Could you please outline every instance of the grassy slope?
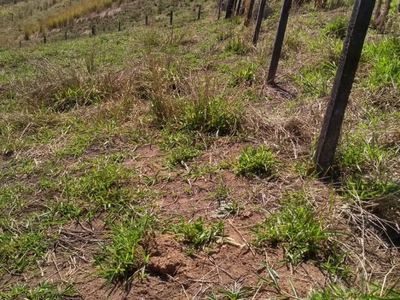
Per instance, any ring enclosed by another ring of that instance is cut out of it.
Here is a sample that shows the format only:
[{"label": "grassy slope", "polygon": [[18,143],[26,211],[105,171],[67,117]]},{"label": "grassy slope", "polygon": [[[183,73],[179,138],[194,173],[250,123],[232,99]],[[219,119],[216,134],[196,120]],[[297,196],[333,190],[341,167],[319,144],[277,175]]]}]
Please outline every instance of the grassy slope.
[{"label": "grassy slope", "polygon": [[[160,11],[152,6],[151,26],[136,25],[120,32],[100,33],[94,37],[85,37],[86,29],[94,23],[103,28],[111,28],[117,19],[128,20],[136,2],[128,4],[119,14],[109,18],[84,20],[76,25],[77,38],[62,42],[61,32],[50,33],[48,45],[40,44],[33,39],[21,48],[1,48],[0,111],[0,246],[1,298],[60,299],[73,295],[86,299],[102,298],[117,284],[110,298],[119,299],[126,289],[134,300],[139,294],[152,299],[168,298],[222,299],[284,297],[319,299],[383,296],[398,278],[398,234],[394,229],[399,218],[399,103],[398,80],[400,72],[392,57],[400,57],[400,43],[394,38],[369,34],[352,94],[335,166],[338,172],[338,184],[324,185],[310,174],[312,148],[317,135],[341,47],[336,30],[343,23],[339,16],[349,16],[350,7],[323,12],[305,6],[291,16],[277,79],[282,91],[263,85],[279,8],[272,5],[272,15],[265,21],[257,48],[250,44],[252,29],[243,26],[241,20],[217,21],[214,3],[205,0],[202,21],[195,22],[195,4],[190,2],[177,6],[174,28],[168,26],[167,5]],[[198,266],[210,259],[214,267]],[[2,16],[7,11],[16,7],[3,5]],[[383,224],[393,242],[384,237]],[[399,298],[393,289],[386,297]],[[162,283],[167,287],[163,291],[156,289]],[[137,5],[150,12],[143,2]],[[8,36],[15,40],[17,35],[11,32]]]}]

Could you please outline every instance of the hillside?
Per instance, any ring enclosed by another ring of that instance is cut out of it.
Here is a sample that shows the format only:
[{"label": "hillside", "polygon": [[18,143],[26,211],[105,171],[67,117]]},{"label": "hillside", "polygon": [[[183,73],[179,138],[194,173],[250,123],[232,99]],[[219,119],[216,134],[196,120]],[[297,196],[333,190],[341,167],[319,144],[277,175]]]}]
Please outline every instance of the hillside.
[{"label": "hillside", "polygon": [[[335,74],[352,5],[350,1],[329,1],[326,9],[316,9],[311,3],[292,9],[274,87],[265,84],[281,3],[273,1],[268,5],[257,45],[251,44],[255,24],[245,27],[243,17],[236,16],[229,20],[218,19],[217,1],[118,1],[85,10],[93,1],[0,1],[0,299],[399,299],[400,145],[400,65],[399,14],[391,10],[387,32],[382,34],[369,30],[353,87],[331,176],[322,180],[313,172],[313,154]],[[54,21],[70,15],[71,7],[81,8],[85,13],[53,27]],[[173,22],[170,26],[169,11],[173,11]],[[197,17],[199,3],[201,7],[200,21]]]}]

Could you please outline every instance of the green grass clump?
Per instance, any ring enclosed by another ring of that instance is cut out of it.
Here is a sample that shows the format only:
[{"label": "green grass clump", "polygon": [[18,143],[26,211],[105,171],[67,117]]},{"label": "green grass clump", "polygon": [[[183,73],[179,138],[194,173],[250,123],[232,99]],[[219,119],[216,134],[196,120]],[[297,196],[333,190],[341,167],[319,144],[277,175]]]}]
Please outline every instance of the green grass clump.
[{"label": "green grass clump", "polygon": [[52,300],[74,298],[78,295],[72,285],[66,285],[48,281],[44,281],[34,286],[30,286],[27,284],[15,284],[10,286],[2,287],[0,290],[0,298],[4,300],[22,299],[37,300]]},{"label": "green grass clump", "polygon": [[187,161],[194,158],[198,156],[202,153],[202,151],[192,147],[193,148],[182,147],[178,147],[171,150],[169,155],[167,158],[167,164],[172,167],[181,164],[179,165],[184,165]]},{"label": "green grass clump", "polygon": [[202,94],[199,94],[199,98],[192,102],[186,104],[182,118],[182,127],[188,130],[193,130],[208,133],[214,133],[218,135],[222,135],[233,134],[240,128],[242,120],[242,114],[240,102],[231,103],[220,96],[208,98],[209,97],[204,98]]},{"label": "green grass clump", "polygon": [[144,88],[143,97],[151,101],[151,109],[156,123],[163,127],[172,127],[178,130],[193,131],[210,134],[222,135],[235,134],[241,127],[243,120],[243,105],[241,95],[236,92],[238,91],[221,88],[217,79],[211,81],[211,77],[194,77],[190,75],[191,71],[184,67],[187,61],[172,63],[165,58],[150,59],[147,77],[148,81]]},{"label": "green grass clump", "polygon": [[348,24],[348,20],[349,19],[344,16],[339,16],[334,19],[326,24],[323,30],[324,35],[329,36],[327,37],[332,37],[340,39],[344,39],[345,36],[347,31]]},{"label": "green grass clump", "polygon": [[29,194],[31,191],[29,187],[25,186],[20,183],[10,186],[1,186],[0,189],[0,213],[4,213],[7,209],[11,209],[12,206],[14,210],[21,207],[22,207],[26,200],[23,196],[25,194]]},{"label": "green grass clump", "polygon": [[243,65],[238,67],[233,71],[232,76],[230,83],[234,87],[242,85],[251,86],[255,78],[255,75],[256,67],[254,63],[247,63]]},{"label": "green grass clump", "polygon": [[398,179],[396,180],[391,166],[397,156],[397,152],[395,148],[386,148],[380,145],[375,136],[369,138],[357,134],[347,136],[345,143],[340,146],[336,155],[336,164],[344,185],[344,191],[346,196],[362,200],[381,197],[387,195],[400,192],[400,183]]},{"label": "green grass clump", "polygon": [[145,277],[145,267],[149,259],[145,245],[146,240],[155,222],[154,216],[147,213],[141,213],[126,218],[119,223],[112,224],[108,242],[101,244],[101,248],[100,252],[94,255],[94,264],[97,268],[99,276],[106,278],[108,283],[121,283],[128,286],[135,276]]},{"label": "green grass clump", "polygon": [[211,295],[208,295],[206,299],[209,300],[221,300],[226,299],[231,300],[248,299],[252,297],[255,293],[255,288],[253,287],[243,285],[236,281],[233,283],[226,287],[217,289],[217,292],[213,291]]},{"label": "green grass clump", "polygon": [[227,44],[225,48],[225,52],[239,55],[243,55],[247,54],[250,50],[251,49],[247,42],[241,37],[235,37],[231,39],[230,39]]},{"label": "green grass clump", "polygon": [[77,87],[71,86],[73,87],[68,87],[63,91],[59,91],[55,93],[53,97],[54,103],[54,107],[56,111],[67,111],[73,108],[77,108],[81,106],[85,106],[101,102],[101,96],[95,88],[90,89],[85,91],[82,87]]},{"label": "green grass clump", "polygon": [[315,65],[302,67],[300,70],[300,74],[296,76],[296,80],[301,84],[303,93],[311,96],[322,97],[328,94],[330,87],[332,81],[335,75],[337,67],[335,62],[331,61],[325,61]]},{"label": "green grass clump", "polygon": [[353,287],[349,288],[333,284],[325,287],[319,291],[312,291],[304,300],[326,300],[330,299],[337,300],[348,299],[373,300],[377,299],[394,300],[400,298],[400,291],[393,287],[382,287],[381,285],[369,283],[363,288],[358,289]]},{"label": "green grass clump", "polygon": [[224,224],[222,221],[216,222],[211,222],[208,226],[204,224],[204,220],[202,218],[198,218],[197,221],[188,221],[180,220],[180,222],[172,226],[171,230],[176,234],[182,237],[183,241],[192,249],[196,249],[203,248],[207,246],[211,246],[219,238],[224,236]]},{"label": "green grass clump", "polygon": [[201,155],[204,145],[196,142],[196,137],[187,132],[178,131],[174,131],[168,128],[164,133],[163,139],[160,146],[162,150],[168,152],[168,156],[166,158],[166,162],[169,167],[173,167],[177,165],[183,165],[188,161]]},{"label": "green grass clump", "polygon": [[263,145],[257,147],[253,146],[248,146],[243,149],[234,165],[234,170],[236,174],[241,175],[255,175],[276,176],[280,162],[272,150]]},{"label": "green grass clump", "polygon": [[371,66],[366,79],[365,83],[369,89],[375,91],[385,87],[389,87],[392,86],[399,89],[400,83],[400,42],[398,38],[388,36],[382,38],[382,40],[375,42],[369,42],[365,44],[363,51],[363,55],[362,59],[368,62]]},{"label": "green grass clump", "polygon": [[[75,216],[79,211],[82,213],[86,212],[88,217],[92,217],[96,213],[103,211],[117,211],[124,206],[127,201],[131,200],[131,190],[124,187],[124,183],[132,177],[132,172],[116,163],[101,160],[94,162],[94,165],[86,164],[81,165],[79,168],[88,167],[83,173],[74,176],[70,174],[66,174],[62,181],[63,198],[64,202],[60,207],[63,210],[58,212],[59,216],[62,211],[68,215]],[[81,207],[79,210],[77,206]]]},{"label": "green grass clump", "polygon": [[280,210],[267,216],[259,225],[254,228],[255,237],[254,242],[257,246],[264,246],[265,243],[274,244],[278,243],[282,245],[287,261],[295,265],[305,260],[316,258],[319,252],[324,252],[330,237],[334,232],[324,229],[322,223],[321,219],[316,219],[315,214],[311,205],[303,193],[298,192],[287,193],[284,198],[280,199],[281,206]]},{"label": "green grass clump", "polygon": [[48,241],[49,239],[41,229],[31,229],[31,231],[19,232],[14,228],[9,227],[4,224],[0,224],[0,230],[1,228],[0,237],[0,269],[3,273],[6,270],[11,273],[22,273],[26,267],[35,265],[35,263],[43,259],[48,247]]}]

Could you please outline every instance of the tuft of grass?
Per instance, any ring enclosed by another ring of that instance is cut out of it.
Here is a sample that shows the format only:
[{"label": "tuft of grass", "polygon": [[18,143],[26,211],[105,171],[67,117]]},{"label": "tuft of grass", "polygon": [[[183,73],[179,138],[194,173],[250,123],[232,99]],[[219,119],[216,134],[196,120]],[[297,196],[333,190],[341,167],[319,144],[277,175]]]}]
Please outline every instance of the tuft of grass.
[{"label": "tuft of grass", "polygon": [[348,25],[348,18],[344,16],[340,16],[335,18],[331,21],[327,23],[323,29],[323,34],[326,36],[336,38],[343,40],[346,34]]},{"label": "tuft of grass", "polygon": [[377,198],[399,192],[400,190],[400,181],[394,177],[394,173],[390,166],[397,156],[397,150],[392,148],[385,148],[380,145],[375,135],[369,138],[361,135],[361,132],[354,135],[347,135],[346,142],[339,147],[335,160],[345,186],[344,191],[348,197],[361,200]]},{"label": "tuft of grass", "polygon": [[0,270],[4,272],[6,270],[9,272],[14,274],[23,272],[26,267],[32,266],[39,261],[44,258],[44,256],[48,247],[49,239],[41,229],[31,229],[30,231],[20,232],[17,229],[10,226],[4,226],[7,224],[0,224],[1,231],[0,236],[0,266]]},{"label": "tuft of grass", "polygon": [[164,133],[163,139],[160,146],[163,150],[169,153],[166,159],[166,162],[169,167],[173,167],[177,165],[181,165],[184,166],[187,161],[199,156],[202,152],[203,145],[196,142],[196,138],[192,135],[186,132],[178,131],[174,131],[168,128]]},{"label": "tuft of grass", "polygon": [[189,250],[202,248],[211,246],[215,242],[221,237],[223,237],[225,232],[224,225],[223,221],[216,222],[212,222],[207,226],[202,218],[199,218],[195,221],[189,221],[187,222],[182,219],[176,224],[171,225],[171,231],[183,238],[182,239],[190,248]]},{"label": "tuft of grass", "polygon": [[67,285],[61,284],[54,282],[44,281],[34,286],[30,286],[27,284],[16,284],[0,288],[0,298],[6,300],[21,299],[40,300],[44,299],[48,300],[65,299],[70,297],[74,298],[78,296],[77,293],[72,285]]},{"label": "tuft of grass", "polygon": [[271,176],[275,176],[278,171],[278,166],[280,162],[272,150],[263,145],[255,147],[256,146],[248,146],[243,149],[240,154],[237,160],[234,164],[234,170],[236,174],[245,176],[254,175],[261,176],[259,175]]},{"label": "tuft of grass", "polygon": [[254,63],[253,62],[251,63],[247,63],[242,66],[240,66],[234,70],[232,74],[231,83],[231,85],[235,87],[241,85],[250,86],[252,85],[254,80],[255,80],[255,73],[256,67]]},{"label": "tuft of grass", "polygon": [[[98,70],[94,73],[94,56],[84,61],[73,61],[72,66],[64,67],[62,61],[58,62],[48,59],[43,59],[40,65],[36,63],[30,63],[36,73],[34,78],[26,78],[14,86],[15,92],[31,106],[42,110],[47,109],[57,112],[66,112],[80,107],[98,104],[104,100],[120,99],[129,93],[131,76],[123,73],[130,71],[110,71]],[[95,55],[91,49],[89,56]]]},{"label": "tuft of grass", "polygon": [[281,293],[281,288],[278,282],[278,280],[280,277],[276,270],[266,262],[261,263],[264,265],[267,272],[268,277],[264,277],[260,276],[259,279],[259,281],[265,283],[269,286],[273,287],[277,292],[277,293]]},{"label": "tuft of grass", "polygon": [[281,207],[279,211],[269,215],[258,225],[253,229],[255,236],[254,243],[258,246],[263,246],[267,243],[274,244],[280,243],[284,250],[287,261],[295,265],[305,260],[316,258],[319,252],[324,252],[330,237],[335,233],[322,227],[322,219],[316,219],[315,214],[311,205],[303,193],[299,192],[289,192],[284,198],[280,199]]},{"label": "tuft of grass", "polygon": [[111,283],[121,283],[128,288],[135,276],[145,277],[145,267],[149,259],[149,255],[146,250],[146,239],[149,235],[155,222],[154,216],[147,213],[141,213],[123,219],[120,223],[112,224],[110,233],[108,237],[108,242],[100,244],[100,251],[94,255],[94,265],[98,268],[97,273],[102,277],[107,279],[107,285]]},{"label": "tuft of grass", "polygon": [[253,295],[254,295],[255,291],[256,290],[252,287],[246,286],[241,283],[237,281],[233,281],[235,282],[223,288],[219,288],[217,289],[217,293],[213,292],[212,295],[207,295],[207,300],[212,300],[225,299],[232,300],[247,299]]},{"label": "tuft of grass", "polygon": [[240,128],[242,120],[242,115],[241,104],[237,101],[231,103],[221,96],[211,97],[206,97],[203,93],[199,93],[198,98],[191,103],[186,104],[181,121],[182,127],[188,130],[193,130],[208,133],[213,133],[219,135],[233,134]]},{"label": "tuft of grass", "polygon": [[[6,210],[7,209],[11,209],[12,207],[15,209],[18,207],[22,207],[26,200],[24,199],[23,194],[31,192],[30,187],[25,186],[21,183],[17,183],[17,184],[9,186],[1,186],[0,189],[0,212],[3,214]],[[3,177],[6,178],[6,176]]]},{"label": "tuft of grass", "polygon": [[311,96],[322,97],[328,94],[331,83],[335,75],[336,69],[337,69],[336,62],[330,61],[325,61],[315,65],[302,67],[300,70],[300,75],[296,76],[296,80],[301,84],[302,88],[302,92]]},{"label": "tuft of grass", "polygon": [[186,78],[186,72],[178,63],[178,66],[161,60],[151,60],[149,71],[151,75],[148,91],[146,97],[151,101],[151,108],[157,123],[162,126],[170,126],[179,130],[196,131],[221,135],[235,134],[241,126],[243,119],[243,105],[237,95],[225,93],[207,78]]},{"label": "tuft of grass", "polygon": [[[65,213],[75,215],[79,212],[86,212],[90,218],[95,213],[103,211],[117,211],[122,207],[131,199],[132,191],[124,187],[124,183],[132,176],[132,172],[116,163],[99,160],[92,165],[87,163],[80,166],[78,172],[73,176],[69,173],[64,175],[63,182],[63,199],[66,200],[62,207]],[[79,174],[82,168],[88,168]],[[77,209],[76,205],[80,205],[81,209]]]},{"label": "tuft of grass", "polygon": [[82,106],[85,106],[97,103],[100,103],[101,97],[97,90],[94,88],[88,89],[90,90],[85,90],[81,87],[77,86],[68,86],[65,90],[56,92],[53,97],[55,105],[55,110],[60,112],[65,111]]},{"label": "tuft of grass", "polygon": [[171,150],[170,153],[167,158],[167,164],[172,167],[177,165],[181,165],[183,166],[187,161],[197,157],[198,156],[202,153],[202,151],[192,147],[191,148],[183,147],[178,147]]},{"label": "tuft of grass", "polygon": [[364,46],[362,59],[370,63],[370,65],[366,79],[364,84],[373,91],[379,90],[385,87],[393,87],[398,89],[400,85],[400,42],[398,38],[388,36],[383,38],[377,42],[369,42]]},{"label": "tuft of grass", "polygon": [[364,288],[360,288],[358,289],[353,287],[349,288],[334,284],[330,284],[319,291],[312,291],[304,300],[319,300],[332,299],[336,300],[343,299],[363,299],[368,300],[379,299],[392,300],[400,298],[400,291],[394,287],[385,287],[378,284],[371,283],[367,283]]},{"label": "tuft of grass", "polygon": [[234,37],[230,39],[226,45],[225,50],[226,53],[241,55],[246,55],[250,50],[251,49],[247,41],[243,40],[245,39],[241,37]]}]

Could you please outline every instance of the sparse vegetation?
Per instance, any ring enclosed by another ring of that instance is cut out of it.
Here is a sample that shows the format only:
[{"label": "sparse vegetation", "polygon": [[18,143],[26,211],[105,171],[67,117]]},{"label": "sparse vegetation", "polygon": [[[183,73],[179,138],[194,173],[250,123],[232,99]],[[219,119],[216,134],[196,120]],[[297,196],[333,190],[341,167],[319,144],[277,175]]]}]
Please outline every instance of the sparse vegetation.
[{"label": "sparse vegetation", "polygon": [[394,288],[386,288],[383,286],[372,284],[366,284],[365,290],[350,289],[340,286],[332,284],[321,291],[314,291],[305,299],[310,300],[335,299],[378,299],[396,299],[400,296],[400,292]]},{"label": "sparse vegetation", "polygon": [[71,285],[66,285],[45,281],[44,281],[35,286],[30,286],[27,284],[17,284],[4,287],[0,290],[0,298],[7,300],[18,299],[22,297],[26,299],[38,300],[45,299],[54,300],[62,298],[73,297],[77,295],[76,291],[75,291]]},{"label": "sparse vegetation", "polygon": [[315,218],[312,207],[305,195],[300,192],[290,192],[283,199],[279,200],[281,207],[280,211],[267,216],[261,224],[255,227],[254,231],[256,235],[254,243],[261,246],[265,242],[272,244],[281,243],[284,250],[284,254],[287,261],[295,265],[305,260],[316,258],[320,251],[328,251],[327,244],[330,238],[334,233],[330,230],[323,228],[322,221]]},{"label": "sparse vegetation", "polygon": [[[398,299],[400,192],[399,127],[399,39],[395,36],[400,17],[391,6],[384,34],[369,31],[346,114],[331,176],[322,182],[313,174],[312,157],[326,103],[337,68],[352,1],[302,1],[291,11],[276,80],[277,87],[266,86],[264,82],[281,5],[279,1],[269,3],[257,46],[250,45],[254,25],[243,26],[244,17],[217,20],[217,2],[201,0],[111,1],[28,0],[0,2],[0,299],[120,299],[124,298],[167,299]],[[202,4],[201,19],[197,20],[197,4]],[[169,24],[169,11],[174,11],[173,25]]]}]

